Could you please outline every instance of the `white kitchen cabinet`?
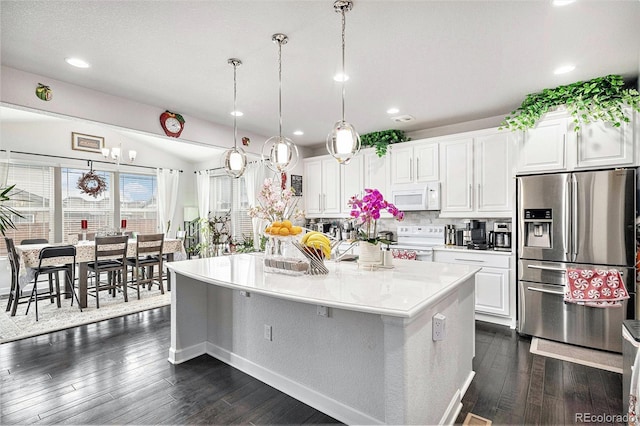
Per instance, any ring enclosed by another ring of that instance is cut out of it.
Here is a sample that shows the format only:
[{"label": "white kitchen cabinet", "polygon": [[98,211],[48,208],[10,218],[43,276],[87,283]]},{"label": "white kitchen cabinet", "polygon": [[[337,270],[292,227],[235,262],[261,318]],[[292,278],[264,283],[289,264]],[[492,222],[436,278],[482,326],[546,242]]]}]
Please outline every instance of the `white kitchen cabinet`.
[{"label": "white kitchen cabinet", "polygon": [[441,192],[441,214],[445,213],[468,213],[473,211],[473,139],[469,137],[457,140],[451,140],[440,143],[440,167],[442,171]]},{"label": "white kitchen cabinet", "polygon": [[494,212],[498,217],[505,214],[510,215],[513,209],[515,196],[514,179],[512,171],[512,143],[510,139],[511,135],[507,132],[503,131],[480,136],[474,138],[474,153],[475,201],[475,208],[477,212],[493,216]]},{"label": "white kitchen cabinet", "polygon": [[341,200],[340,195],[340,165],[332,156],[323,156],[321,157],[315,157],[304,160],[304,175],[303,179],[304,185],[305,210],[308,217],[320,217],[340,213]]},{"label": "white kitchen cabinet", "polygon": [[514,270],[515,258],[512,254],[492,251],[477,251],[461,249],[441,248],[434,248],[434,261],[438,262],[471,265],[481,268],[476,274],[475,281],[475,303],[476,319],[482,320],[515,327],[515,275]]},{"label": "white kitchen cabinet", "polygon": [[467,133],[465,138],[444,140],[440,142],[440,166],[442,178],[441,212],[440,217],[462,217],[466,218],[483,217],[512,217],[515,191],[512,167],[512,136],[510,132],[493,129],[484,131]]},{"label": "white kitchen cabinet", "polygon": [[518,146],[518,173],[544,172],[551,171],[566,171],[567,119],[563,118],[559,119],[542,121],[534,128],[522,133]]},{"label": "white kitchen cabinet", "polygon": [[631,118],[631,123],[623,123],[618,129],[609,123],[601,122],[586,123],[580,124],[577,133],[572,118],[565,112],[556,112],[547,114],[537,123],[536,127],[520,133],[518,144],[518,160],[517,173],[522,174],[569,171],[637,165],[637,156],[634,140],[634,124],[637,119],[637,114],[627,108],[627,113]]},{"label": "white kitchen cabinet", "polygon": [[340,165],[341,171],[341,186],[341,193],[340,204],[341,212],[344,213],[349,214],[352,208],[347,204],[350,198],[355,195],[361,198],[364,188],[364,155],[357,155],[347,164]]},{"label": "white kitchen cabinet", "polygon": [[423,182],[436,181],[439,179],[439,162],[438,143],[431,141],[423,141],[421,140],[392,145],[389,149],[391,161],[391,184],[407,184]]},{"label": "white kitchen cabinet", "polygon": [[575,136],[575,142],[577,145],[576,156],[577,154],[575,169],[591,168],[597,168],[617,166],[630,166],[634,165],[634,157],[633,128],[632,123],[623,123],[618,129],[609,123],[601,122],[593,122],[595,123],[582,124],[578,132],[571,131]]},{"label": "white kitchen cabinet", "polygon": [[388,154],[381,158],[376,154],[374,149],[367,149],[362,151],[364,164],[364,183],[363,188],[368,188],[377,189],[386,197],[390,197],[389,189],[390,169],[389,155]]}]

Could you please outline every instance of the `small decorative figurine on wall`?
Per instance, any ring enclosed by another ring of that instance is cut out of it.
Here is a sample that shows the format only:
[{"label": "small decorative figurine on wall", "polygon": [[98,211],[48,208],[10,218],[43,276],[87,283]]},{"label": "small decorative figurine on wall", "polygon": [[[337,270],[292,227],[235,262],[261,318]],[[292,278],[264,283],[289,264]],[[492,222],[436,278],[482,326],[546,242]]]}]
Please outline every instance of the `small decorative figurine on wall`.
[{"label": "small decorative figurine on wall", "polygon": [[52,98],[52,91],[49,86],[44,85],[38,82],[38,86],[35,91],[37,97],[42,100],[45,101],[50,101]]},{"label": "small decorative figurine on wall", "polygon": [[242,137],[242,142],[243,146],[249,146],[250,142],[250,138],[248,137]]}]

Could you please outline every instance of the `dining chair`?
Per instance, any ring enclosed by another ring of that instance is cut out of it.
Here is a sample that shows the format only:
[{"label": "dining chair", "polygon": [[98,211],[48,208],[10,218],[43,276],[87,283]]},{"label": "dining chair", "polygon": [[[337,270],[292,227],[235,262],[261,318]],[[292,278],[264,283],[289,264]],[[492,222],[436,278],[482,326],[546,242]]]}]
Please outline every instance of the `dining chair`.
[{"label": "dining chair", "polygon": [[48,240],[43,238],[35,238],[33,239],[23,239],[20,243],[20,245],[24,245],[43,244],[48,244]]},{"label": "dining chair", "polygon": [[24,293],[24,288],[20,284],[19,278],[20,266],[19,255],[17,252],[13,239],[5,237],[8,258],[11,269],[11,286],[7,303],[6,312],[11,311],[10,315],[15,317],[17,310],[18,304],[23,303],[27,303],[26,299],[30,296]]},{"label": "dining chair", "polygon": [[[44,247],[39,254],[39,262],[38,267],[33,269],[35,273],[34,280],[34,284],[29,299],[27,309],[25,315],[28,314],[32,302],[35,302],[36,321],[39,321],[38,300],[47,299],[56,300],[59,309],[61,306],[61,294],[59,278],[59,272],[65,272],[66,279],[72,294],[71,301],[72,306],[74,298],[78,302],[78,306],[82,312],[81,306],[73,284],[74,280],[76,263],[76,250],[74,246],[68,245],[63,246],[54,246]],[[38,277],[43,274],[47,274],[49,278],[49,290],[44,292],[38,292]],[[52,287],[55,279],[55,289]],[[48,263],[43,265],[43,262]]]},{"label": "dining chair", "polygon": [[[87,264],[88,271],[94,274],[93,280],[94,284],[88,293],[96,297],[96,307],[99,308],[99,295],[100,291],[107,290],[115,297],[116,291],[122,291],[125,302],[128,302],[127,285],[127,269],[126,256],[128,240],[128,236],[108,236],[95,238],[95,251],[94,261]],[[107,281],[101,281],[101,273],[107,273]]]},{"label": "dining chair", "polygon": [[[138,235],[136,241],[136,253],[135,257],[127,259],[127,263],[132,269],[132,276],[131,287],[135,287],[137,291],[138,299],[140,299],[140,285],[148,284],[149,290],[155,282],[157,283],[162,294],[164,294],[163,275],[163,255],[162,255],[164,240],[164,234],[147,234]],[[157,265],[159,274],[155,277],[154,270]]]}]

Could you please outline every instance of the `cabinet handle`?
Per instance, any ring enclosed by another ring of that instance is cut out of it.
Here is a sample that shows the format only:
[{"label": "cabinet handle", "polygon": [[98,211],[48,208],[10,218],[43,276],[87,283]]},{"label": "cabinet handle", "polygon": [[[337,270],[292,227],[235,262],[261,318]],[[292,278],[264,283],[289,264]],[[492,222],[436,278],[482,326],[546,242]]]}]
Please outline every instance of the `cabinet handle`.
[{"label": "cabinet handle", "polygon": [[323,194],[323,212],[325,211],[326,207],[326,194]]},{"label": "cabinet handle", "polygon": [[322,196],[319,192],[318,196],[319,206],[319,210],[321,213],[322,209],[322,203],[321,196]]},{"label": "cabinet handle", "polygon": [[416,158],[416,180],[419,180],[419,158]]},{"label": "cabinet handle", "polygon": [[484,260],[472,259],[458,258],[454,258],[454,260],[461,261],[470,262],[485,263],[485,261]]},{"label": "cabinet handle", "polygon": [[472,199],[473,191],[472,184],[469,184],[469,202],[470,208],[473,208],[473,204]]},{"label": "cabinet handle", "polygon": [[481,204],[482,196],[481,185],[482,184],[478,183],[478,190],[477,199],[479,202],[479,207]]}]

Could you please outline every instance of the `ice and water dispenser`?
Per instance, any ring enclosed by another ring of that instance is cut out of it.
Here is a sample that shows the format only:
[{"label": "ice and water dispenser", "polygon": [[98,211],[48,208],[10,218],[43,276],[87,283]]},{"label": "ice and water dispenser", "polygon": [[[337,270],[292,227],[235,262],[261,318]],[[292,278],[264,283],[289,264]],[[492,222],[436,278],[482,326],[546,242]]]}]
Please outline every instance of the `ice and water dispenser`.
[{"label": "ice and water dispenser", "polygon": [[547,248],[552,248],[552,243],[551,239],[553,222],[552,213],[552,209],[524,209],[524,215],[523,219],[524,227],[524,247]]}]

